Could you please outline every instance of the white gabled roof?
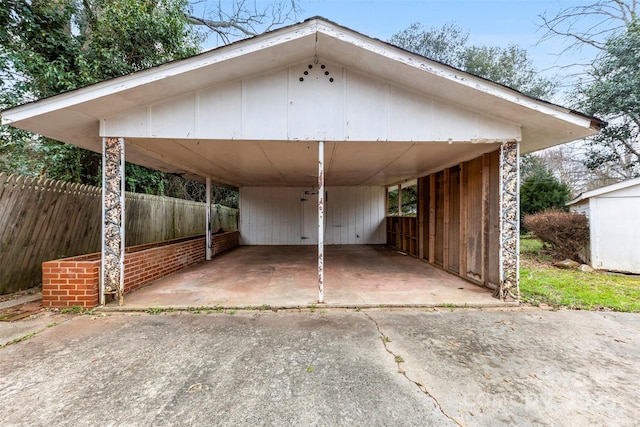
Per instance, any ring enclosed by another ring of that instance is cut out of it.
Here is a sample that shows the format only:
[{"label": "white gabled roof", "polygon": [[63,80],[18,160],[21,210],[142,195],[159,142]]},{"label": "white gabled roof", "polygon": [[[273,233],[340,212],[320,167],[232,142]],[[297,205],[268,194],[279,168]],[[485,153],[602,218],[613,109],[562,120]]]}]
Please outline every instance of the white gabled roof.
[{"label": "white gabled roof", "polygon": [[640,186],[640,177],[637,178],[629,179],[618,183],[598,188],[581,194],[576,198],[566,204],[568,206],[576,204],[594,197],[600,196],[617,191],[625,189],[636,186]]},{"label": "white gabled roof", "polygon": [[[523,154],[596,134],[605,124],[596,118],[529,97],[511,89],[366,36],[319,17],[315,18],[190,57],[13,108],[2,112],[2,123],[34,132],[97,152],[101,151],[101,123],[107,118],[126,116],[131,111],[141,111],[191,93],[197,100],[199,91],[275,71],[289,69],[296,64],[315,59],[335,64],[353,73],[415,95],[419,99],[473,113],[479,128],[486,129],[483,121],[494,123],[502,122],[518,129]],[[220,168],[213,157],[205,162],[196,155],[182,156],[179,164],[172,160],[189,144],[166,137],[161,144],[141,140],[137,147],[133,144],[127,152],[127,160],[168,172],[185,173],[192,178],[205,175],[215,177]],[[382,180],[368,183],[385,185],[426,173],[433,164],[414,164],[399,157],[398,167],[362,163],[353,167],[362,169],[362,177],[375,174]],[[281,176],[289,183],[285,170],[266,171],[274,164],[289,164],[287,148],[277,149],[267,155],[261,145],[256,152],[265,159],[256,159],[251,169],[230,172],[218,181],[232,185],[247,185],[254,181],[241,179],[242,175],[263,166],[265,180]],[[392,158],[389,145],[380,144],[366,151],[374,153],[378,159]],[[450,153],[440,147],[431,160],[441,158],[441,167],[456,163]],[[425,147],[399,146],[410,160],[416,157],[418,148],[423,156]],[[380,136],[373,135],[358,142],[395,141],[387,134]],[[458,141],[438,132],[438,141],[407,141],[412,143]],[[257,144],[256,138],[233,134],[227,141],[247,140]],[[499,142],[499,137],[494,139],[465,139],[469,142]],[[275,141],[280,143],[297,140],[282,132],[285,136]],[[475,152],[467,151],[467,157],[489,149],[475,146]],[[242,152],[229,152],[228,162],[238,157]],[[225,150],[239,150],[226,143]],[[159,142],[163,135],[150,135]],[[136,125],[143,126],[141,118]]]}]

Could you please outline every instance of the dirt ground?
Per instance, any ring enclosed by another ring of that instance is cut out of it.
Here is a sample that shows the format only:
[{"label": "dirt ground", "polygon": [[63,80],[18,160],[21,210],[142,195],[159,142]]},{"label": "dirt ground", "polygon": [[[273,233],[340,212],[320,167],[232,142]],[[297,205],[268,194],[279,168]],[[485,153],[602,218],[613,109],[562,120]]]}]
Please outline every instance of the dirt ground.
[{"label": "dirt ground", "polygon": [[532,308],[483,310],[388,310],[242,311],[222,313],[103,313],[73,316],[48,313],[41,331],[28,339],[0,348],[0,416],[3,425],[315,425],[319,426],[356,425],[420,426],[429,425],[588,425],[633,426],[640,417],[640,315],[635,314],[569,311],[547,311]]}]

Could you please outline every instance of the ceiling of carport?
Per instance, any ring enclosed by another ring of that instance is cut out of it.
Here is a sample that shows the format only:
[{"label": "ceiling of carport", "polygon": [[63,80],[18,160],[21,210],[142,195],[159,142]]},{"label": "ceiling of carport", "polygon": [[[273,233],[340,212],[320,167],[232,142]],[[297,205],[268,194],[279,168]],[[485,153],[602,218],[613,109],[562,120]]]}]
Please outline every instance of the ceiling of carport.
[{"label": "ceiling of carport", "polygon": [[[138,154],[156,160],[152,167],[162,170],[169,161],[175,167],[168,172],[212,177],[215,182],[233,187],[250,186],[317,186],[318,160],[318,143],[303,141],[249,141],[239,140],[225,141],[173,139],[165,140],[135,138],[127,140],[127,156],[134,159]],[[458,163],[497,149],[498,144],[425,142],[325,142],[325,185],[335,186],[360,185],[381,186],[399,183]]]}]

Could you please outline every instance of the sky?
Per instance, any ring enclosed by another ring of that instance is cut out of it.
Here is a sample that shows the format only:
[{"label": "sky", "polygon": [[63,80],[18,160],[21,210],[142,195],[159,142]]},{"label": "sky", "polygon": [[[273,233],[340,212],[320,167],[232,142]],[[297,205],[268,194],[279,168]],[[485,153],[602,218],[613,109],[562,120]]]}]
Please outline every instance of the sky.
[{"label": "sky", "polygon": [[539,43],[544,32],[539,26],[541,22],[540,15],[546,14],[552,16],[558,11],[572,6],[589,4],[590,1],[560,0],[364,0],[298,0],[303,10],[298,17],[299,21],[315,16],[321,16],[366,35],[386,41],[394,34],[417,22],[428,28],[433,27],[439,28],[448,23],[453,23],[462,29],[469,32],[469,43],[476,45],[506,47],[512,44],[527,50],[535,68],[551,79],[559,72],[558,65],[589,62],[595,55],[595,51],[576,52],[560,55],[566,47],[566,42],[559,38]]},{"label": "sky", "polygon": [[[566,55],[558,57],[566,46],[564,41],[560,39],[538,43],[544,32],[539,26],[541,22],[539,16],[545,14],[552,16],[558,11],[572,6],[590,4],[586,1],[548,0],[355,0],[302,0],[303,18],[319,15],[364,34],[387,41],[395,33],[408,27],[415,22],[419,22],[426,27],[440,27],[448,23],[454,23],[462,29],[468,31],[470,44],[505,47],[514,44],[527,50],[537,69],[541,70],[550,68],[569,59]],[[583,55],[574,54],[579,61],[592,56],[595,52],[584,52]]]}]

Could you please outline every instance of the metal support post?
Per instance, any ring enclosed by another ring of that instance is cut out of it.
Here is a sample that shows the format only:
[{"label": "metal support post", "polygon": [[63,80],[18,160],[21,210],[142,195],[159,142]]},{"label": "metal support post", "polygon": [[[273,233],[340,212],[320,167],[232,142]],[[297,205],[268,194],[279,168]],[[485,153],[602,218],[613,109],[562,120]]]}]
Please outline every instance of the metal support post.
[{"label": "metal support post", "polygon": [[207,177],[206,180],[206,260],[212,260],[212,240],[211,209],[211,178]]},{"label": "metal support post", "polygon": [[318,303],[324,303],[324,198],[325,194],[324,183],[324,141],[319,141],[318,146],[318,287],[319,291],[318,296]]}]

